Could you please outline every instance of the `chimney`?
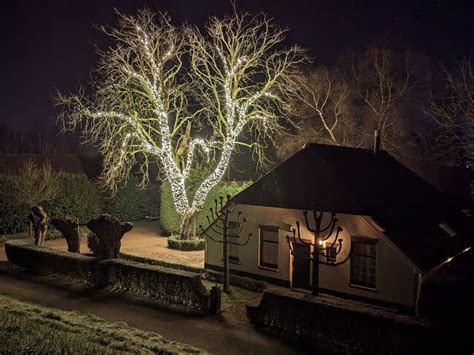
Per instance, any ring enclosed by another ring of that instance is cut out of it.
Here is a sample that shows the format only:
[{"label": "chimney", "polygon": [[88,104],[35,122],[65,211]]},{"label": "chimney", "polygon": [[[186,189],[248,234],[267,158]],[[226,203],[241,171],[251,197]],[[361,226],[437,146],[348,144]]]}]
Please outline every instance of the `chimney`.
[{"label": "chimney", "polygon": [[375,130],[374,133],[374,143],[373,150],[374,154],[377,154],[379,152],[380,148],[380,135],[379,130]]}]

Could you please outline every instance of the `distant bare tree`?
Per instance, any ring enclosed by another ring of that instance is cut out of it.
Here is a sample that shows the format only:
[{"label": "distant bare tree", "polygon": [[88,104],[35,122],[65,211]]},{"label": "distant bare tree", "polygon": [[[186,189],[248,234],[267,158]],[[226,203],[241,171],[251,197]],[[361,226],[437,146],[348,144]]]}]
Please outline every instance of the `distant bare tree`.
[{"label": "distant bare tree", "polygon": [[361,146],[359,124],[353,112],[351,104],[351,88],[337,69],[332,70],[324,66],[320,66],[305,73],[301,78],[302,95],[300,99],[294,103],[293,111],[296,118],[293,132],[283,131],[278,140],[277,154],[280,159],[288,157],[307,143],[319,143],[348,146]]},{"label": "distant bare tree", "polygon": [[[26,205],[31,208],[38,207],[43,202],[52,200],[57,197],[60,192],[60,178],[62,173],[54,171],[49,162],[39,167],[35,162],[28,159],[18,171],[12,170],[0,173],[0,198],[8,204],[13,206],[22,205]],[[30,235],[31,237],[32,225],[30,222]]]},{"label": "distant bare tree", "polygon": [[468,163],[472,162],[474,145],[474,75],[470,59],[465,57],[452,71],[443,66],[441,67],[443,76],[443,89],[437,94],[431,94],[428,107],[424,111],[432,120],[434,127],[431,133],[431,141],[434,148],[434,155],[439,159],[443,160],[448,163]]},{"label": "distant bare tree", "polygon": [[367,145],[371,144],[374,130],[378,130],[381,137],[381,144],[384,149],[391,151],[396,151],[401,141],[404,131],[404,125],[401,119],[402,111],[410,94],[415,87],[413,58],[409,49],[400,54],[386,47],[382,46],[370,48],[361,53],[349,55],[349,74],[353,84],[354,94],[362,109],[361,115],[367,120],[365,132]]}]

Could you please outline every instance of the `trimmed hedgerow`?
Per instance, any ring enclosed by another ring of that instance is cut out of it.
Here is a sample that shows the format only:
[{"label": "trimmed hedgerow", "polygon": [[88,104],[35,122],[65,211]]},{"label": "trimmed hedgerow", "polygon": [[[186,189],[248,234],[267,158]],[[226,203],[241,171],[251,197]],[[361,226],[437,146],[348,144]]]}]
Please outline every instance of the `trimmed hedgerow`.
[{"label": "trimmed hedgerow", "polygon": [[[178,233],[180,228],[180,219],[176,211],[172,197],[170,185],[168,182],[164,182],[161,186],[160,221],[161,232],[169,235]],[[235,195],[250,185],[250,181],[239,182],[235,181],[228,182],[224,182],[212,189],[207,197],[205,205],[198,218],[197,226],[201,225],[205,228],[208,224],[207,217],[209,213],[209,208],[215,204],[214,200],[222,196],[224,197],[228,195],[233,196]],[[203,180],[197,179],[193,179],[192,183],[190,183],[189,194],[192,195],[198,187],[198,183]]]},{"label": "trimmed hedgerow", "polygon": [[18,206],[13,206],[9,205],[5,202],[1,203],[0,201],[0,234],[11,234],[20,232],[25,231],[28,223],[28,218],[29,210],[26,205]]},{"label": "trimmed hedgerow", "polygon": [[112,259],[100,261],[96,258],[84,255],[59,251],[44,247],[32,245],[31,241],[19,240],[5,242],[6,254],[9,261],[16,265],[37,273],[46,274],[54,274],[66,277],[123,294],[127,294],[135,296],[144,296],[165,308],[187,313],[202,314],[208,312],[209,298],[209,292],[203,284],[200,274],[158,266],[117,259]]},{"label": "trimmed hedgerow", "polygon": [[[110,199],[107,192],[100,191],[96,184],[89,180],[84,174],[64,174],[61,178],[61,192],[56,199],[41,204],[48,214],[50,219],[68,216],[79,218],[80,223],[84,224],[91,219],[95,218],[104,213],[108,213],[117,216],[120,220],[131,221],[142,219],[148,216],[154,216],[158,215],[160,202],[159,187],[155,184],[151,184],[145,189],[137,188],[137,179],[132,179]],[[12,234],[27,230],[29,209],[27,206],[10,206],[7,201],[0,201],[0,234]]]},{"label": "trimmed hedgerow", "polygon": [[105,204],[105,213],[106,213],[116,216],[119,220],[128,221],[133,221],[143,219],[147,216],[154,216],[158,215],[160,201],[158,184],[149,184],[145,189],[141,189],[136,185],[140,182],[135,178],[133,178],[128,181],[126,185],[119,189],[114,197],[106,199]]},{"label": "trimmed hedgerow", "polygon": [[46,202],[43,205],[50,218],[60,218],[66,216],[77,217],[82,225],[89,220],[101,214],[104,209],[104,198],[100,193],[96,185],[88,179],[85,175],[79,174],[64,174],[61,180],[61,192],[57,198],[52,201]]},{"label": "trimmed hedgerow", "polygon": [[98,278],[98,272],[97,263],[95,258],[76,253],[72,253],[55,250],[45,247],[41,247],[31,244],[31,240],[12,240],[5,242],[5,250],[9,261],[16,265],[27,269],[33,272],[41,274],[47,274],[52,273],[73,278],[86,282],[95,283]]},{"label": "trimmed hedgerow", "polygon": [[175,249],[183,251],[189,251],[204,250],[205,246],[205,239],[200,239],[186,240],[182,239],[177,235],[172,235],[168,237],[168,247],[172,249]]}]

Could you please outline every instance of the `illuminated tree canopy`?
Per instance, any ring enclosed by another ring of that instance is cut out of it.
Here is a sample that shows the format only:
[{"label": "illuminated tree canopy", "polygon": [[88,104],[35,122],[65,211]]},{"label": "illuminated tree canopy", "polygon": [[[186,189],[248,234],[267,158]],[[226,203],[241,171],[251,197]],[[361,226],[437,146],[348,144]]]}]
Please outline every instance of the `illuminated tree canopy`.
[{"label": "illuminated tree canopy", "polygon": [[[118,28],[102,28],[117,44],[100,54],[100,64],[97,72],[98,80],[93,84],[93,96],[86,96],[83,91],[72,95],[59,94],[57,100],[63,109],[60,120],[65,130],[81,129],[84,142],[97,144],[103,156],[102,184],[116,191],[118,185],[127,181],[132,168],[138,165],[141,173],[141,185],[145,186],[149,180],[149,167],[153,164],[159,165],[162,178],[170,182],[175,207],[182,221],[181,234],[182,238],[192,238],[195,234],[195,221],[210,190],[219,183],[228,168],[233,153],[240,146],[248,147],[259,162],[265,164],[264,146],[281,127],[280,120],[286,116],[291,100],[300,95],[297,83],[300,64],[305,61],[304,51],[298,47],[282,48],[285,32],[264,15],[256,16],[236,14],[223,18],[211,18],[204,32],[190,25],[175,27],[167,15],[156,17],[146,9],[135,16],[120,15]],[[202,181],[194,196],[187,196],[186,182],[194,170],[204,166],[209,173]]]}]

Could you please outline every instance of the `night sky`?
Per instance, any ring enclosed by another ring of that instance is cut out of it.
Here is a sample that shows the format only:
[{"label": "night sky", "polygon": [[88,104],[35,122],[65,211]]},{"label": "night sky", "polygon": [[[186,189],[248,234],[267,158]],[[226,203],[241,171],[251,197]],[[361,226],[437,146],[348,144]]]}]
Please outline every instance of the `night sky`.
[{"label": "night sky", "polygon": [[[97,59],[95,48],[105,48],[110,44],[106,36],[96,29],[94,25],[111,25],[115,23],[114,7],[124,13],[132,13],[146,5],[153,10],[167,10],[177,25],[185,21],[200,25],[204,24],[209,15],[221,15],[231,12],[231,3],[224,0],[173,0],[139,1],[135,0],[65,1],[24,0],[2,2],[1,22],[3,36],[1,61],[2,65],[0,123],[17,128],[28,127],[34,120],[50,120],[56,114],[51,97],[57,88],[62,91],[75,91],[80,84],[88,84],[90,71],[95,68]],[[296,43],[308,49],[316,64],[332,65],[342,53],[353,48],[362,47],[371,42],[387,36],[395,41],[411,47],[435,60],[451,60],[469,53],[469,49],[474,47],[474,1],[423,0],[401,1],[344,0],[284,1],[280,0],[240,0],[237,7],[243,11],[256,12],[263,11],[274,17],[277,23],[290,29],[287,41],[288,45]]]}]

